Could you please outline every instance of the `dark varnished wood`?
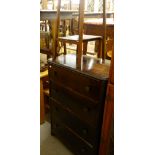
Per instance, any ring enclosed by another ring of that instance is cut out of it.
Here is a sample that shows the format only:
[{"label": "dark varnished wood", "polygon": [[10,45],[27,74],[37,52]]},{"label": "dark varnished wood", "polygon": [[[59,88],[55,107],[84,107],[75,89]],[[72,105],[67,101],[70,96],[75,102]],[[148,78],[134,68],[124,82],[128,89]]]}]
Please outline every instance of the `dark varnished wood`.
[{"label": "dark varnished wood", "polygon": [[93,147],[93,146],[89,144],[77,134],[70,128],[64,124],[63,123],[59,118],[57,118],[53,121],[52,130],[52,134],[58,135],[56,136],[71,150],[72,150],[75,155],[96,155],[96,151],[97,149]]},{"label": "dark varnished wood", "polygon": [[[58,91],[64,90],[62,91],[66,92],[71,95],[77,98],[81,98],[81,100],[87,101],[90,103],[88,104],[95,105],[99,103],[99,96],[100,95],[96,94],[96,97],[98,97],[98,100],[94,100],[91,95],[92,94],[91,92],[93,91],[87,91],[87,88],[88,90],[90,86],[89,85],[85,87],[81,87],[81,89],[80,88],[81,84],[80,86],[79,83],[75,83],[77,84],[73,83],[75,84],[71,86],[73,87],[70,87],[61,82],[57,82],[51,81],[52,85],[51,88],[53,88],[55,90],[60,90]],[[83,88],[85,89],[82,90],[82,88]],[[80,83],[83,84],[85,83]],[[97,91],[98,93],[98,90]],[[82,93],[83,92],[85,93]]]},{"label": "dark varnished wood", "polygon": [[50,91],[51,120],[51,132],[56,136],[77,155],[98,155],[100,141],[101,125],[103,113],[106,90],[109,73],[109,65],[103,64],[101,60],[85,56],[82,59],[82,63],[80,67],[77,64],[76,59],[76,55],[69,54],[67,55],[62,55],[54,59],[49,59],[48,63],[49,67]]},{"label": "dark varnished wood", "polygon": [[54,60],[52,60],[52,58],[48,60],[48,61],[50,65],[52,62],[53,66],[55,63],[56,65],[61,67],[62,65],[65,68],[69,68],[71,70],[81,73],[85,75],[91,76],[93,78],[105,80],[107,80],[109,76],[109,65],[104,64],[102,61],[102,59],[96,59],[91,57],[85,56],[82,57],[82,62],[80,67],[77,63],[77,59],[76,55],[72,54],[68,54],[66,55],[62,55],[58,57]]},{"label": "dark varnished wood", "polygon": [[[49,79],[53,81],[53,83],[52,87],[56,88],[60,87],[65,88],[66,91],[70,91],[71,93],[76,95],[79,96],[83,96],[83,98],[86,98],[95,103],[96,103],[100,100],[100,96],[102,89],[102,82],[101,80],[97,80],[93,78],[88,76],[84,76],[78,72],[71,70],[70,70],[67,68],[63,68],[59,66],[51,66],[51,70],[50,75],[51,73],[51,79]],[[82,84],[80,85],[79,86],[79,81]],[[71,81],[72,79],[72,83]]]},{"label": "dark varnished wood", "polygon": [[97,143],[97,139],[100,138],[96,135],[98,134],[96,131],[98,127],[99,126],[93,126],[93,127],[91,126],[82,119],[79,119],[79,116],[77,115],[66,106],[64,106],[60,103],[53,99],[52,98],[53,108],[52,113],[53,117],[58,117],[56,118],[62,119],[60,120],[70,128],[73,130],[84,139],[92,145],[95,145]]},{"label": "dark varnished wood", "polygon": [[[52,89],[51,91],[54,96],[54,101],[55,99],[57,103],[63,105],[61,106],[65,107],[77,117],[81,120],[82,120],[88,124],[93,127],[94,126],[96,126],[98,122],[95,120],[98,120],[99,115],[98,111],[100,107],[98,106],[94,106],[89,103],[84,101],[79,98],[77,98],[73,96],[71,96],[67,93],[63,91],[59,90],[59,91]],[[61,95],[61,99],[60,97]]]},{"label": "dark varnished wood", "polygon": [[114,155],[114,48],[112,51],[112,57],[110,71],[110,75],[107,88],[106,100],[105,105],[103,117],[103,120],[101,134],[101,139],[100,146],[99,155]]},{"label": "dark varnished wood", "polygon": [[103,121],[102,132],[101,136],[100,151],[100,155],[107,155],[108,150],[111,149],[113,150],[115,148],[110,148],[109,144],[110,140],[110,134],[113,135],[114,130],[110,133],[112,123],[114,116],[114,86],[112,84],[108,84],[107,94],[106,96],[106,100],[104,114]]}]

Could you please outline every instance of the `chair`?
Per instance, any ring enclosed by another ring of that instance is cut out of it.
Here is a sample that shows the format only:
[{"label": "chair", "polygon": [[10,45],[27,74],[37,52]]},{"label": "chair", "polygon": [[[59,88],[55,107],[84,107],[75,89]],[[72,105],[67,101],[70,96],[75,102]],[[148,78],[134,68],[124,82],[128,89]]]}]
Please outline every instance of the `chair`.
[{"label": "chair", "polygon": [[78,35],[74,35],[68,36],[58,37],[58,31],[57,31],[59,27],[60,23],[60,11],[61,5],[61,1],[62,0],[58,1],[57,12],[57,23],[56,30],[57,34],[56,34],[55,38],[57,38],[56,42],[55,40],[56,50],[53,51],[57,54],[55,55],[60,55],[60,51],[61,47],[60,49],[56,48],[59,47],[59,43],[61,43],[62,47],[64,47],[64,54],[67,54],[66,45],[66,43],[73,44],[77,45],[76,51],[77,51],[76,55],[86,55],[87,53],[87,48],[88,42],[93,41],[98,41],[99,43],[99,48],[98,57],[101,58],[102,56],[102,36],[92,35],[84,35],[83,32],[83,25],[84,11],[83,13],[84,7],[84,1],[80,3],[82,4],[80,5],[79,6],[79,12],[78,29]]},{"label": "chair", "polygon": [[50,48],[50,33],[46,31],[40,31],[40,53],[48,55],[47,56],[47,58],[51,57],[52,55]]},{"label": "chair", "polygon": [[[99,45],[98,51],[99,49],[98,56],[99,57],[101,57],[101,54],[102,50],[101,52],[102,46],[102,38],[101,36],[87,35],[83,35],[83,55],[86,55],[87,53],[87,46],[89,41],[98,41],[99,43],[98,47]],[[61,42],[63,47],[64,47],[64,54],[67,54],[66,45],[66,43],[72,44],[76,44],[77,46],[76,52],[77,51],[78,51],[79,35],[71,35],[73,36],[59,37],[58,40],[59,41]]]}]

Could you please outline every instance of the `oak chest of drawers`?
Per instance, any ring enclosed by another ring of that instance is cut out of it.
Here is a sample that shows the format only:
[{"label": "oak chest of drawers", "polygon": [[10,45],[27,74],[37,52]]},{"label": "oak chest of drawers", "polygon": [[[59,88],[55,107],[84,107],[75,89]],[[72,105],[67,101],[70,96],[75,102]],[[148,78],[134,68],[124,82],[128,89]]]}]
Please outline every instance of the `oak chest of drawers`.
[{"label": "oak chest of drawers", "polygon": [[101,127],[104,105],[107,83],[109,71],[109,65],[102,64],[100,60],[84,56],[83,56],[80,68],[76,63],[76,56],[69,54],[57,57],[55,60],[49,59],[48,63],[50,86],[51,125],[51,133],[57,137],[76,155],[98,155]]}]

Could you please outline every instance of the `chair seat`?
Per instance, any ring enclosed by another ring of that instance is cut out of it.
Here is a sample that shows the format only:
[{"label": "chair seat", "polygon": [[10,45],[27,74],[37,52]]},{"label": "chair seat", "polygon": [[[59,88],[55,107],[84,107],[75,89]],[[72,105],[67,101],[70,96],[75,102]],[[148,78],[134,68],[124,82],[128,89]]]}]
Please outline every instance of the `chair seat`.
[{"label": "chair seat", "polygon": [[[102,36],[90,35],[83,35],[83,41],[82,39],[83,43],[83,54],[86,55],[87,53],[87,46],[89,41],[97,41],[99,42],[98,47],[99,47],[98,50],[99,48],[98,52],[99,50],[98,55],[98,57],[101,57],[101,51],[102,53],[101,49],[102,43],[101,44],[102,40]],[[78,49],[79,37],[79,35],[73,35],[71,36],[59,37],[58,40],[59,41],[63,44],[61,45],[64,46],[64,54],[68,53],[66,51],[66,43],[72,44],[76,44]]]},{"label": "chair seat", "polygon": [[[59,41],[69,42],[73,42],[77,43],[79,40],[79,35],[73,35],[71,36],[59,37]],[[88,35],[83,35],[83,41],[91,41],[98,40],[102,39],[102,36]]]}]

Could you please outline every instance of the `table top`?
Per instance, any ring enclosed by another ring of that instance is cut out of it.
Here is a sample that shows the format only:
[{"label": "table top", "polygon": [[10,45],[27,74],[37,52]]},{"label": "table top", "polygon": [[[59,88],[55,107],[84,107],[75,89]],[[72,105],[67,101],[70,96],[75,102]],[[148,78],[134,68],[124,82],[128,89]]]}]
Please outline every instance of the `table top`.
[{"label": "table top", "polygon": [[[92,19],[86,20],[85,19],[84,24],[99,25],[103,24],[103,19],[101,18],[97,19]],[[112,18],[106,18],[106,25],[110,25],[114,26],[114,19]]]},{"label": "table top", "polygon": [[[77,10],[60,10],[61,13],[72,13],[79,12]],[[40,12],[45,13],[57,13],[57,10],[42,10],[44,9],[40,10]]]},{"label": "table top", "polygon": [[[85,12],[84,15],[85,18],[103,18],[103,13],[101,12]],[[110,15],[114,16],[114,12],[112,11],[108,12],[106,12],[107,17],[112,16]],[[73,13],[73,16],[79,16],[79,13]]]}]

